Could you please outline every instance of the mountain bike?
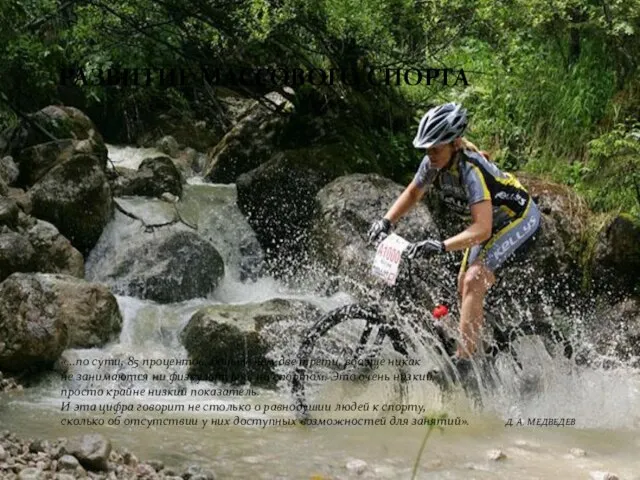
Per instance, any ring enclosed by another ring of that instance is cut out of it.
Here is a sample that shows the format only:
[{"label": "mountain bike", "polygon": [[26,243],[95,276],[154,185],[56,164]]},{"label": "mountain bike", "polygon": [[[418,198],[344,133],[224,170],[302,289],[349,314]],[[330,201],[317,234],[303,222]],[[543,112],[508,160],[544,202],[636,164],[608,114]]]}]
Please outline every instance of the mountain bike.
[{"label": "mountain bike", "polygon": [[[383,377],[370,374],[382,365],[395,363],[403,366],[407,364],[406,359],[429,357],[441,366],[441,371],[448,372],[445,383],[437,382],[429,374],[419,377],[435,384],[439,390],[444,391],[463,382],[450,368],[457,342],[457,327],[435,318],[428,306],[441,302],[450,308],[449,319],[459,318],[457,289],[449,272],[437,274],[446,269],[434,259],[429,261],[411,260],[403,257],[396,281],[382,287],[371,299],[338,307],[321,316],[304,334],[298,350],[295,369],[290,378],[290,388],[299,413],[307,417],[313,389],[335,379],[362,382]],[[515,341],[527,336],[539,336],[561,347],[564,356],[571,358],[573,348],[565,335],[553,325],[542,321],[530,320],[514,323],[506,321],[514,316],[507,303],[488,296],[485,300],[485,315],[482,358],[490,365],[501,354],[507,354],[513,359],[518,368],[522,368],[514,348]],[[400,382],[410,377],[401,371]]]}]

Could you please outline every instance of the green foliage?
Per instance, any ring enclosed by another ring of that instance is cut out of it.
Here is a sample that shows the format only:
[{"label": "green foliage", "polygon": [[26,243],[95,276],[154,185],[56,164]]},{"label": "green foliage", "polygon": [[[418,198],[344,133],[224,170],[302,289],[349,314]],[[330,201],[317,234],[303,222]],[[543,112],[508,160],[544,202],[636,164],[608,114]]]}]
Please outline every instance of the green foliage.
[{"label": "green foliage", "polygon": [[[356,166],[363,171],[380,171],[400,182],[411,178],[419,159],[410,143],[418,121],[428,105],[451,100],[462,101],[472,114],[468,136],[507,169],[539,172],[575,187],[599,210],[621,208],[637,211],[637,150],[633,138],[640,109],[640,79],[637,53],[640,49],[640,0],[612,0],[604,3],[581,0],[431,0],[427,2],[408,0],[268,0],[188,2],[181,0],[96,0],[69,4],[52,0],[10,0],[0,3],[0,89],[19,110],[35,110],[59,99],[59,68],[69,65],[80,66],[88,76],[115,66],[199,68],[202,63],[223,67],[270,66],[297,68],[367,67],[463,69],[471,86],[443,84],[441,77],[430,85],[375,86],[306,86],[297,89],[298,103],[310,117],[323,115],[330,109],[346,142],[354,146]],[[89,85],[81,90],[82,101],[89,107],[101,106],[109,128],[144,129],[161,113],[180,111],[185,119],[215,118],[218,105],[207,88],[169,89],[155,86],[141,89],[110,89]],[[0,101],[0,128],[15,122],[15,112]],[[258,95],[265,93],[255,87],[238,87],[237,95]]]},{"label": "green foliage", "polygon": [[446,419],[448,415],[444,412],[438,415],[430,415],[423,417],[430,422],[428,424],[427,430],[424,437],[415,460],[411,479],[415,480],[417,473],[418,468],[424,449],[426,445],[427,441],[434,430],[436,428],[443,432],[445,431],[441,426],[437,425],[437,421],[441,419]]},{"label": "green foliage", "polygon": [[589,159],[584,170],[579,188],[585,195],[593,207],[600,211],[620,210],[638,214],[640,210],[640,122],[625,124],[618,124],[610,131],[589,142]]}]

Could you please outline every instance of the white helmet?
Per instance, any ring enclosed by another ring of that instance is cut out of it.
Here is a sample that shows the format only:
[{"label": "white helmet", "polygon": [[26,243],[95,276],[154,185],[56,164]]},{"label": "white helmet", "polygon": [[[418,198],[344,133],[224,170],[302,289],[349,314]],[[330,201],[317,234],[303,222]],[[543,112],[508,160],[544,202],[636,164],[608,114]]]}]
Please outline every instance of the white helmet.
[{"label": "white helmet", "polygon": [[451,142],[456,138],[461,136],[467,125],[467,111],[461,105],[454,103],[447,103],[431,109],[424,115],[420,122],[416,136],[413,141],[414,148],[429,148],[434,145]]}]

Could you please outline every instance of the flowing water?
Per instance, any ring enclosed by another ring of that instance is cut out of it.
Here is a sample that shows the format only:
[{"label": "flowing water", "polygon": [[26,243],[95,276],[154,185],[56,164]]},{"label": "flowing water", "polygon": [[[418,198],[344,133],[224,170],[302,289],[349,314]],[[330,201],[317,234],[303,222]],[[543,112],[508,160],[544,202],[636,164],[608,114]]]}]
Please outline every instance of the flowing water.
[{"label": "flowing water", "polygon": [[[177,207],[181,218],[214,244],[225,260],[227,271],[222,283],[211,296],[166,306],[127,296],[117,296],[124,322],[119,339],[102,348],[69,350],[65,354],[73,373],[165,374],[165,381],[129,382],[120,379],[99,382],[86,380],[65,381],[52,372],[40,386],[24,391],[0,395],[0,429],[8,429],[20,435],[52,439],[90,431],[104,433],[118,448],[129,448],[141,459],[155,458],[180,468],[195,463],[211,468],[221,478],[253,479],[356,478],[409,479],[427,427],[410,424],[421,416],[446,413],[452,424],[433,431],[422,455],[417,479],[576,479],[605,478],[596,472],[612,472],[622,479],[640,479],[640,374],[628,369],[597,370],[579,367],[548,355],[540,343],[529,339],[518,344],[520,358],[526,366],[524,373],[516,374],[508,360],[496,366],[497,388],[483,392],[483,409],[479,409],[462,394],[444,398],[427,382],[410,382],[401,403],[423,409],[423,413],[332,412],[324,418],[386,418],[386,425],[305,427],[300,425],[254,426],[233,425],[234,419],[266,422],[270,419],[294,419],[290,412],[277,411],[277,406],[292,404],[287,391],[252,387],[254,395],[209,395],[116,397],[100,396],[63,397],[61,389],[100,389],[154,388],[200,390],[231,387],[209,382],[190,383],[176,378],[187,371],[184,365],[165,366],[158,361],[187,358],[178,336],[194,312],[207,305],[257,303],[276,298],[303,300],[325,311],[351,301],[345,292],[325,297],[304,284],[296,285],[257,275],[262,254],[235,203],[235,186],[210,185],[192,178],[178,206],[153,200],[128,198],[121,205],[149,223],[174,218]],[[102,266],[134,241],[141,223],[118,213],[87,262],[87,279],[100,280]],[[400,405],[394,396],[395,382],[332,382],[326,398],[341,404]],[[63,419],[116,418],[113,412],[102,413],[91,408],[116,408],[119,402],[143,406],[156,405],[167,411],[125,412],[121,418],[195,420],[189,425],[139,425],[69,426],[60,424]],[[290,356],[305,325],[279,324],[272,333],[275,358]],[[157,152],[140,149],[109,147],[113,163],[137,165],[146,156]],[[527,426],[530,420],[552,418],[576,421],[574,426]],[[132,366],[130,360],[157,360],[157,366]],[[488,459],[488,451],[498,449],[507,456],[501,460]],[[81,411],[63,411],[63,402],[72,401]],[[203,421],[229,419],[229,425],[203,425]],[[406,419],[408,425],[390,425],[393,416]],[[421,373],[429,358],[418,367],[411,367],[411,373]],[[90,360],[89,366],[73,365],[75,359]],[[265,404],[275,410],[265,412]]]}]

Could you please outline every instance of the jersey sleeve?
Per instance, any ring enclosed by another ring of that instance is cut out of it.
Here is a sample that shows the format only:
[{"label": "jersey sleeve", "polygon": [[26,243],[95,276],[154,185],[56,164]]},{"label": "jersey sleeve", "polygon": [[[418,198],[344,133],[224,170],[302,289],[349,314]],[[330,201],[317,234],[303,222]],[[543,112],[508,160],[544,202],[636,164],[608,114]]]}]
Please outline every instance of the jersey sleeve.
[{"label": "jersey sleeve", "polygon": [[418,168],[413,180],[418,188],[424,188],[428,186],[432,183],[435,176],[435,170],[431,168],[431,164],[429,156],[425,155]]},{"label": "jersey sleeve", "polygon": [[468,168],[465,175],[465,180],[464,184],[468,200],[469,206],[485,200],[491,200],[491,195],[486,183],[486,181],[479,167],[472,164],[468,164]]}]

